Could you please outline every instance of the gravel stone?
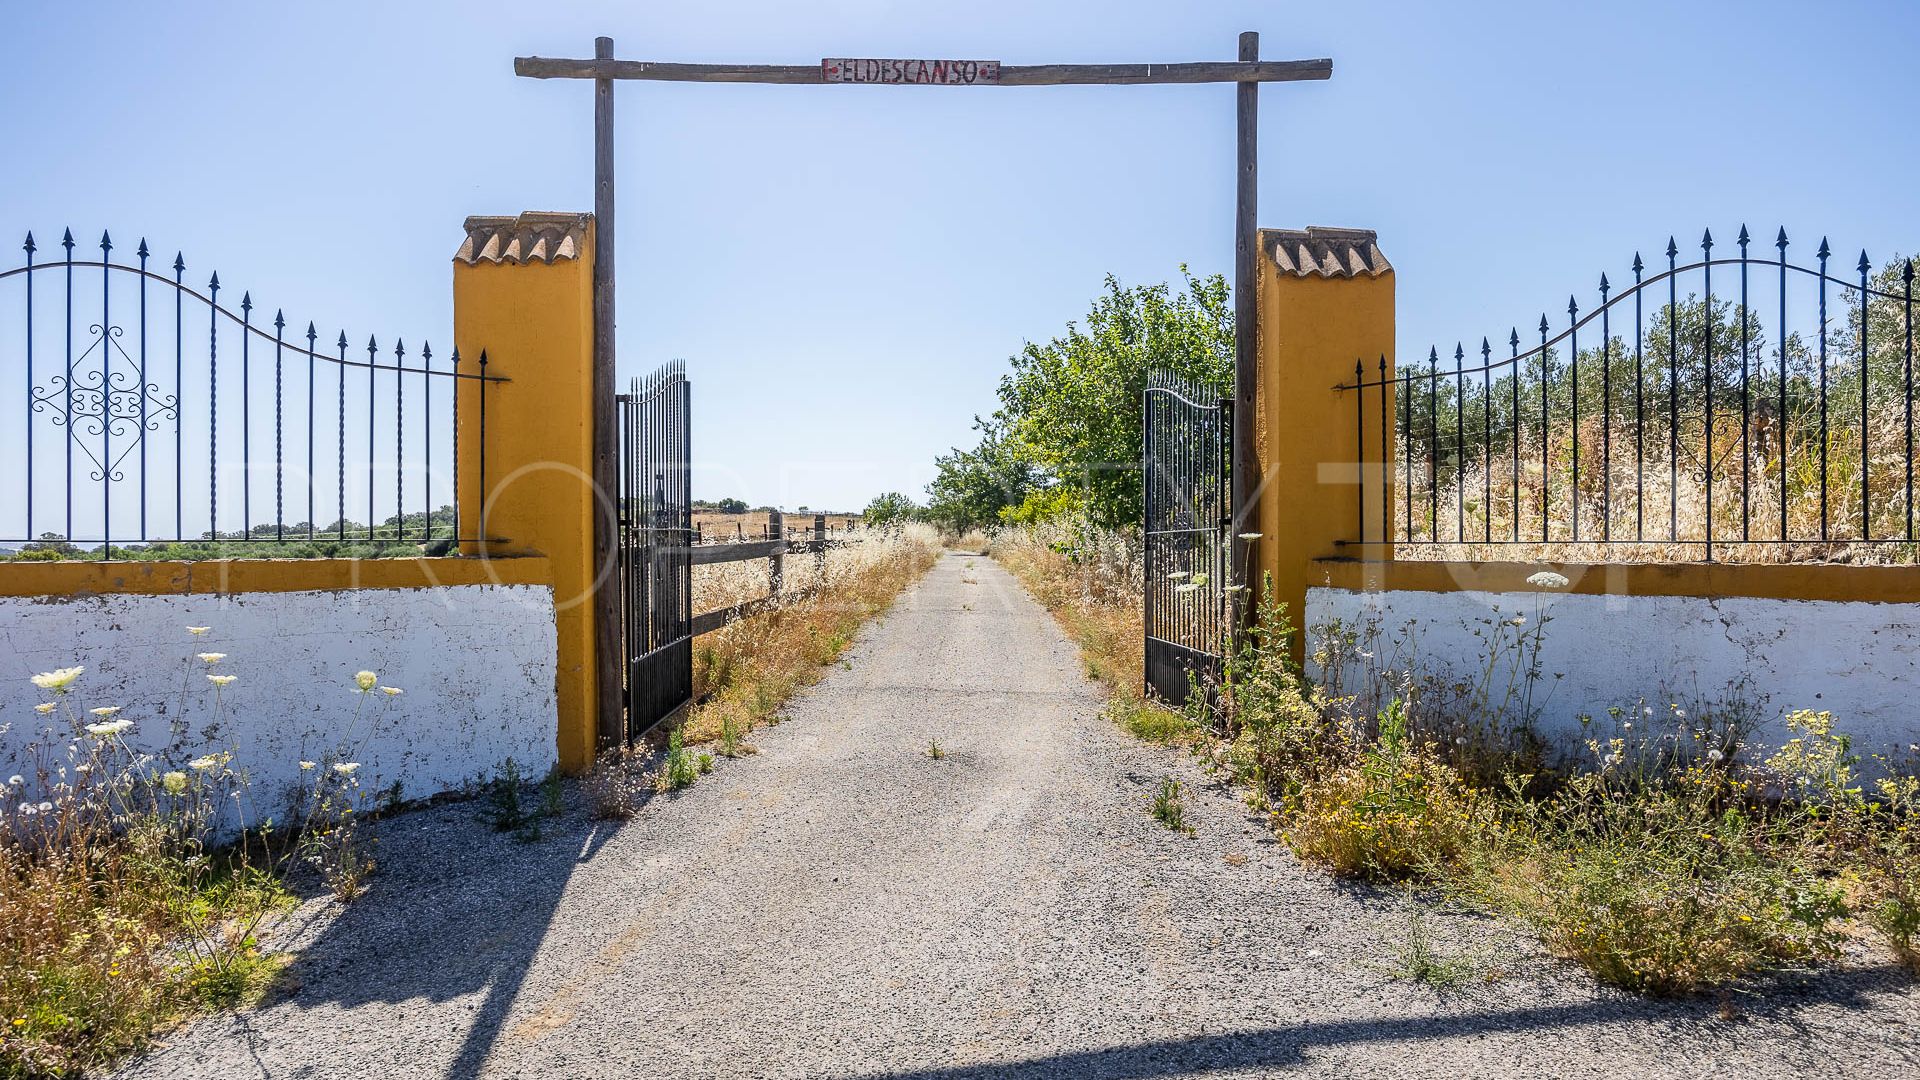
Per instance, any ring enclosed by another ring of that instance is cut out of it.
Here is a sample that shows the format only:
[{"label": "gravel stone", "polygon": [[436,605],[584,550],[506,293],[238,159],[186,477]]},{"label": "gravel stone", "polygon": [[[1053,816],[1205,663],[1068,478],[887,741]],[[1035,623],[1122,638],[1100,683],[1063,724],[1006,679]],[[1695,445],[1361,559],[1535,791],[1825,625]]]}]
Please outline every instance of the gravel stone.
[{"label": "gravel stone", "polygon": [[[1375,1075],[1401,1077],[1920,1076],[1920,988],[1875,951],[1729,999],[1654,1002],[1606,990],[1508,927],[1468,915],[1427,916],[1438,948],[1471,958],[1479,975],[1468,988],[1445,993],[1389,974],[1410,919],[1400,896],[1341,885],[1301,866],[1196,759],[1136,742],[1099,714],[1103,698],[1059,628],[1002,568],[986,559],[949,553],[774,727],[753,734],[758,755],[722,760],[689,791],[656,798],[628,823],[591,822],[577,806],[530,845],[490,831],[471,802],[411,812],[384,824],[372,890],[350,906],[311,900],[282,936],[299,951],[287,989],[255,1011],[204,1018],[121,1071],[127,1077],[849,1077],[919,1080]],[[1191,837],[1161,828],[1147,806],[1165,776],[1188,783]]]}]

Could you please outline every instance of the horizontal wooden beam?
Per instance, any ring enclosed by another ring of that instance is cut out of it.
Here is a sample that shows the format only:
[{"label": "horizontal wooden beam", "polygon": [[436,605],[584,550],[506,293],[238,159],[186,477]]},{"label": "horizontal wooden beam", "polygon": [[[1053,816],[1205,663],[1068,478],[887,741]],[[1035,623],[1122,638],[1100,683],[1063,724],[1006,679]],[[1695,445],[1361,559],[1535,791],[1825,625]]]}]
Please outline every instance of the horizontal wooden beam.
[{"label": "horizontal wooden beam", "polygon": [[736,621],[771,609],[777,602],[777,597],[765,597],[736,605],[699,614],[692,619],[688,637],[698,637],[720,629]]},{"label": "horizontal wooden beam", "polygon": [[[1332,78],[1331,58],[1284,61],[1217,61],[1163,64],[1102,64],[1000,65],[998,81],[975,83],[981,86],[1114,85],[1318,81]],[[825,81],[821,65],[757,65],[666,63],[642,61],[521,57],[514,60],[515,75],[534,78],[597,79],[803,85],[860,85]]]},{"label": "horizontal wooden beam", "polygon": [[694,566],[769,558],[788,544],[785,540],[739,542],[699,545],[691,547],[691,561]]}]

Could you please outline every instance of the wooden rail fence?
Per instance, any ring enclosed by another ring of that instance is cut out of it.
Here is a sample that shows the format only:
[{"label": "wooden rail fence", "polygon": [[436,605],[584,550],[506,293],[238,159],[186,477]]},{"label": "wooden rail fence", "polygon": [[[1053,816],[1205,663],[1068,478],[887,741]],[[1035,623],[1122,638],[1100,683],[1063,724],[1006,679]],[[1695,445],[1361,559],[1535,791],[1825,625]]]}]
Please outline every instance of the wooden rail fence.
[{"label": "wooden rail fence", "polygon": [[786,557],[790,554],[813,554],[817,582],[824,577],[826,552],[832,548],[855,542],[850,536],[868,530],[843,529],[838,539],[831,537],[824,514],[814,515],[811,530],[788,528],[783,514],[775,510],[766,526],[766,534],[775,538],[756,541],[709,543],[696,543],[691,549],[692,566],[709,565],[767,559],[769,590],[768,596],[694,615],[691,625],[691,636],[696,637],[719,629],[733,622],[768,610],[793,593],[786,588]]}]

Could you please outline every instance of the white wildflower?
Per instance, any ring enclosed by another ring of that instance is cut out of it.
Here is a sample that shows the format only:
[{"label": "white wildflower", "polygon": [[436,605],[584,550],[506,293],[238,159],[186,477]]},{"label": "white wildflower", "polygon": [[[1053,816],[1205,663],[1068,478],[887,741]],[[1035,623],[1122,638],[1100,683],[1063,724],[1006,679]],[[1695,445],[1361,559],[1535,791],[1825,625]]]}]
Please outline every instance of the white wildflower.
[{"label": "white wildflower", "polygon": [[102,718],[108,718],[121,711],[122,707],[118,706],[108,706],[106,707],[100,707],[89,710],[90,714]]},{"label": "white wildflower", "polygon": [[1724,759],[1724,753],[1718,748],[1708,750],[1707,757],[1709,761],[1717,763]]},{"label": "white wildflower", "polygon": [[197,658],[209,665],[216,664],[221,660],[225,658],[227,654],[216,652],[206,652],[197,654]]},{"label": "white wildflower", "polygon": [[1205,586],[1209,580],[1209,575],[1202,573],[1197,573],[1192,576],[1192,583],[1196,586]]},{"label": "white wildflower", "polygon": [[198,636],[203,635],[211,630],[211,626],[188,626],[186,628],[189,633]]},{"label": "white wildflower", "polygon": [[129,719],[122,718],[99,723],[86,725],[86,731],[91,735],[102,738],[119,735],[132,727],[134,723]]},{"label": "white wildflower", "polygon": [[233,675],[207,675],[208,680],[218,687],[224,687],[232,683],[237,680],[237,676]]},{"label": "white wildflower", "polygon": [[23,802],[19,807],[20,813],[24,816],[32,816],[38,812],[32,804]]},{"label": "white wildflower", "polygon": [[1165,575],[1171,580],[1183,580],[1190,576],[1190,572],[1186,571],[1173,571]]},{"label": "white wildflower", "polygon": [[189,767],[196,771],[206,772],[220,767],[230,761],[230,755],[224,753],[204,755],[189,762]]},{"label": "white wildflower", "polygon": [[1177,594],[1183,594],[1195,592],[1201,588],[1201,585],[1197,583],[1189,583],[1175,586],[1173,592]]},{"label": "white wildflower", "polygon": [[52,713],[58,706],[56,702],[46,702],[35,705],[35,711],[43,715]]},{"label": "white wildflower", "polygon": [[1526,580],[1527,583],[1541,589],[1557,589],[1567,587],[1570,583],[1568,578],[1555,572],[1547,571],[1541,571],[1529,576]]},{"label": "white wildflower", "polygon": [[405,692],[400,688],[388,686],[381,686],[379,691],[390,697],[397,697]]},{"label": "white wildflower", "polygon": [[361,765],[356,762],[340,762],[335,764],[331,767],[335,773],[344,776],[351,776]]},{"label": "white wildflower", "polygon": [[176,770],[165,773],[162,778],[162,787],[169,794],[178,795],[184,793],[188,786],[188,777],[186,772]]},{"label": "white wildflower", "polygon": [[24,785],[25,781],[23,776],[14,773],[8,780],[9,787],[18,787]]},{"label": "white wildflower", "polygon": [[299,762],[299,768],[303,771],[311,771],[316,767],[316,763],[312,761],[303,760]]},{"label": "white wildflower", "polygon": [[378,680],[377,672],[362,670],[355,674],[354,681],[358,689],[362,692],[370,692],[377,686]]},{"label": "white wildflower", "polygon": [[1239,539],[1246,541],[1254,541],[1262,538],[1263,534],[1258,532],[1246,532],[1237,534]]},{"label": "white wildflower", "polygon": [[72,666],[34,675],[31,680],[36,687],[58,693],[65,693],[73,683],[85,670],[83,666]]},{"label": "white wildflower", "polygon": [[38,804],[38,809],[43,813],[49,813],[53,811],[54,807],[50,801],[43,801]]}]

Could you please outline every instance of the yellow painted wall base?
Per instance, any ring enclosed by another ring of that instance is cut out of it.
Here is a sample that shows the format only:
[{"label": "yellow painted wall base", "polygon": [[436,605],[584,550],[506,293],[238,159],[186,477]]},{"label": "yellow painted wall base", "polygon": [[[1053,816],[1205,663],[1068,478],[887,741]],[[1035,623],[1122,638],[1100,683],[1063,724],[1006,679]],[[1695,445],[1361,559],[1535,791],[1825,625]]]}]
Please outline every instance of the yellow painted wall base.
[{"label": "yellow painted wall base", "polygon": [[1602,595],[1772,599],[1845,602],[1920,603],[1920,566],[1902,565],[1673,563],[1669,564],[1587,564],[1366,561],[1332,558],[1313,562],[1310,585],[1360,591],[1401,591],[1434,592],[1471,591],[1531,593],[1539,590],[1524,579],[1545,569],[1569,578],[1565,592]]},{"label": "yellow painted wall base", "polygon": [[538,557],[514,559],[471,559],[463,558],[168,561],[0,563],[0,596],[44,596],[214,594],[428,588],[469,585],[552,585],[550,561]]}]

